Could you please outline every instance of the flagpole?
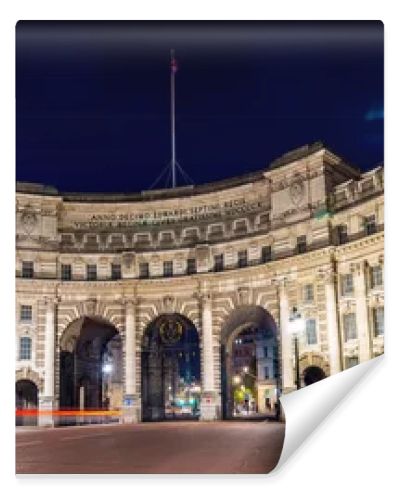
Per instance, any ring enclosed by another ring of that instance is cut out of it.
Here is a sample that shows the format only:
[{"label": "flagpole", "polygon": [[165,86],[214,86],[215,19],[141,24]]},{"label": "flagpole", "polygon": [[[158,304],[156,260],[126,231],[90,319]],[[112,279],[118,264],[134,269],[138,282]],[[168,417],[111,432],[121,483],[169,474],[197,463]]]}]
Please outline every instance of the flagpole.
[{"label": "flagpole", "polygon": [[171,140],[172,158],[171,162],[172,172],[172,187],[175,188],[176,186],[176,154],[175,131],[175,68],[174,51],[175,50],[171,49]]}]

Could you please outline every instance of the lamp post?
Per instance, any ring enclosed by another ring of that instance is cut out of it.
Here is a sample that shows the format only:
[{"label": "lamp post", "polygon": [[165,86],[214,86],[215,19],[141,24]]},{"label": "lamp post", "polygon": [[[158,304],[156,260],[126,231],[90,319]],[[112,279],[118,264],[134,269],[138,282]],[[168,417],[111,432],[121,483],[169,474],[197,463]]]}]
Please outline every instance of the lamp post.
[{"label": "lamp post", "polygon": [[304,332],[304,320],[301,315],[298,311],[296,307],[293,307],[292,312],[289,319],[289,329],[291,334],[294,338],[295,356],[296,385],[296,388],[299,389],[301,388],[300,376],[299,361],[299,348],[298,344],[300,335]]}]

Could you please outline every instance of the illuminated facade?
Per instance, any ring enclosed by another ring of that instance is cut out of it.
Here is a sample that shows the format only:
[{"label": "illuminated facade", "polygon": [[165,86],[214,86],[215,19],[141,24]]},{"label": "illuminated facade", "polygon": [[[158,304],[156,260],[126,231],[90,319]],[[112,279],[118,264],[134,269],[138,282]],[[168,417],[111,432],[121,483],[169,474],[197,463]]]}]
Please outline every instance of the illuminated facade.
[{"label": "illuminated facade", "polygon": [[[66,194],[48,186],[24,183],[17,184],[16,275],[17,400],[21,407],[38,405],[40,409],[75,408],[121,408],[123,422],[168,418],[172,393],[194,403],[200,419],[211,420],[229,417],[232,405],[232,343],[245,328],[273,331],[276,341],[276,373],[270,380],[270,402],[273,407],[278,391],[289,392],[296,387],[294,347],[289,328],[291,310],[295,306],[306,322],[299,338],[299,360],[302,385],[317,375],[328,376],[383,353],[383,281],[384,225],[383,166],[362,173],[318,142],[292,151],[271,163],[265,170],[215,183],[134,194]],[[45,425],[53,422],[46,413],[38,423]]]}]

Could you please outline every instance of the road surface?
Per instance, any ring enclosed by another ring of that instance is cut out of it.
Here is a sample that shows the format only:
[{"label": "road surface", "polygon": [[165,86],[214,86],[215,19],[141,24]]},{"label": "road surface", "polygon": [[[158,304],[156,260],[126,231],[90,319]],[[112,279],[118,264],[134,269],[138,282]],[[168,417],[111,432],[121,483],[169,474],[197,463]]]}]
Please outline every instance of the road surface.
[{"label": "road surface", "polygon": [[282,449],[284,437],[284,424],[272,422],[164,422],[160,423],[143,423],[131,425],[103,425],[25,430],[17,427],[16,444],[16,474],[55,473],[82,474],[105,473],[263,473],[271,471],[277,463]]}]

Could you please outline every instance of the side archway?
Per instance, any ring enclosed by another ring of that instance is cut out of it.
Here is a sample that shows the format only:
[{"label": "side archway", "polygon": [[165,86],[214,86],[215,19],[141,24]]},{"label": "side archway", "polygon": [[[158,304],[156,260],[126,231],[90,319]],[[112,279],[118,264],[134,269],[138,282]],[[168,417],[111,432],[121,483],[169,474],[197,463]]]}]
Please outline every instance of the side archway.
[{"label": "side archway", "polygon": [[330,372],[329,367],[329,363],[325,357],[322,353],[314,352],[307,352],[302,354],[299,361],[302,384],[303,386],[307,386],[312,384],[329,376]]},{"label": "side archway", "polygon": [[59,370],[59,402],[60,409],[72,410],[83,409],[120,409],[122,405],[122,341],[118,331],[113,324],[101,317],[95,316],[91,317],[85,316],[72,321],[64,331],[60,339]]},{"label": "side archway", "polygon": [[251,305],[242,305],[233,310],[226,319],[221,330],[221,381],[222,415],[224,419],[240,417],[270,414],[275,415],[277,406],[280,383],[280,374],[276,323],[270,313],[261,306]]},{"label": "side archway", "polygon": [[38,387],[36,383],[31,380],[27,379],[20,379],[16,381],[16,408],[17,412],[16,419],[16,426],[37,426],[37,415],[34,414],[30,415],[18,415],[18,410],[37,410],[38,406]]}]

